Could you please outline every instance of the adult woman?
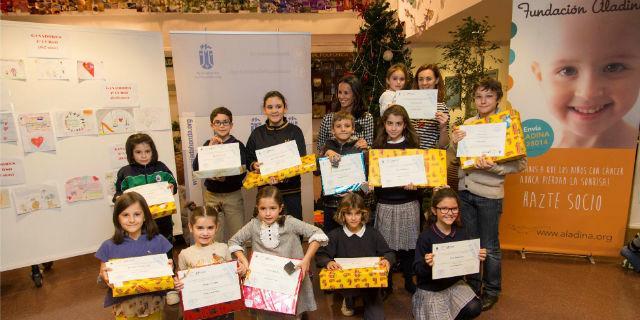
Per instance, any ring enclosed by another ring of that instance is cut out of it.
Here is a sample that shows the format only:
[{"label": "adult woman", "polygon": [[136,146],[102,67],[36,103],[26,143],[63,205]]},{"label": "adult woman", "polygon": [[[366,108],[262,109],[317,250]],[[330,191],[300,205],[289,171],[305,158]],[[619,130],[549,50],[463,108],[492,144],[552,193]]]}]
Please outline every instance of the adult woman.
[{"label": "adult woman", "polygon": [[374,121],[372,115],[367,110],[362,94],[362,83],[354,76],[350,75],[342,78],[339,82],[337,95],[338,103],[334,108],[331,113],[325,115],[322,120],[319,132],[317,144],[317,151],[321,152],[325,144],[332,136],[332,130],[333,116],[335,112],[342,111],[351,113],[355,119],[355,136],[359,138],[356,146],[361,149],[365,149],[373,143],[374,127]]},{"label": "adult woman", "polygon": [[448,109],[444,102],[444,85],[441,74],[436,64],[421,65],[417,70],[414,82],[414,89],[438,89],[438,99],[437,110],[435,119],[411,119],[412,123],[419,137],[421,149],[439,148],[444,150],[449,142],[448,128],[449,116]]}]

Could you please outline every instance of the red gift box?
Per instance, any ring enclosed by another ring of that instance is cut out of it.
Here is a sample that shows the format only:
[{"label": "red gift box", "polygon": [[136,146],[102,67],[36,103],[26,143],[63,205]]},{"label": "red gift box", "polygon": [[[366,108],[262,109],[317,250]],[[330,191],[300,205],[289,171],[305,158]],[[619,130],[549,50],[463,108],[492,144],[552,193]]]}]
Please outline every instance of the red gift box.
[{"label": "red gift box", "polygon": [[[244,285],[242,287],[242,292],[244,299],[244,303],[247,308],[270,311],[287,314],[294,315],[296,314],[296,310],[299,292],[302,281],[302,272],[300,272],[294,295],[285,294],[270,290],[260,289]],[[286,258],[293,261],[302,261],[299,259],[294,259]]]}]

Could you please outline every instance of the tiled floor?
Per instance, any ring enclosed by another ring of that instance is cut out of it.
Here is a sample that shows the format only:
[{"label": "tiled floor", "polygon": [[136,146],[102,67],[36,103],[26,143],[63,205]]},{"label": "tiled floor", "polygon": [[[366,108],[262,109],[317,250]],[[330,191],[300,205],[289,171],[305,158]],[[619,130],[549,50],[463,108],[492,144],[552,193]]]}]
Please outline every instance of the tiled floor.
[{"label": "tiled floor", "polygon": [[[635,320],[640,319],[640,275],[621,268],[618,259],[597,259],[596,265],[590,265],[585,259],[532,255],[523,261],[517,252],[505,252],[503,260],[503,293],[497,305],[491,310],[482,314],[478,319],[598,319]],[[45,282],[42,288],[35,288],[29,277],[29,269],[24,268],[1,273],[0,318],[4,320],[18,319],[22,320],[39,319],[111,319],[109,310],[101,307],[105,290],[95,284],[98,267],[98,261],[90,255],[86,255],[56,262],[52,270],[45,274]],[[411,319],[411,298],[401,287],[403,282],[397,273],[394,283],[397,287],[394,293],[385,303],[387,319]],[[310,314],[310,319],[357,319],[362,317],[361,312],[352,318],[342,317],[339,310],[341,302],[329,295],[320,292],[315,278],[316,300],[320,309]],[[176,319],[178,314],[177,308],[169,306],[166,310],[166,319]],[[237,314],[236,319],[251,319],[247,311]]]}]

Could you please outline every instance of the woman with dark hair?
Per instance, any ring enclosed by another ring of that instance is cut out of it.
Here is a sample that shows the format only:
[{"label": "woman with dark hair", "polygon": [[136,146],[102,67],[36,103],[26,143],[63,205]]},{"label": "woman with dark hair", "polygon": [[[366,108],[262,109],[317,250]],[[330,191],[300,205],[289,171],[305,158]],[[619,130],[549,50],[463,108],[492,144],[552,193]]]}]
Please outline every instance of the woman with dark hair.
[{"label": "woman with dark hair", "polygon": [[434,148],[445,149],[449,142],[448,128],[449,116],[449,112],[444,100],[444,83],[438,66],[434,64],[421,65],[416,71],[416,75],[414,81],[413,88],[421,90],[426,89],[434,89],[438,90],[438,99],[437,110],[435,119],[412,119],[411,121],[418,134],[420,142],[420,149],[427,149]]},{"label": "woman with dark hair", "polygon": [[338,103],[334,105],[331,113],[325,115],[322,120],[318,136],[317,147],[317,151],[320,153],[326,143],[332,136],[332,131],[333,115],[337,112],[347,112],[353,115],[355,119],[355,136],[359,138],[355,146],[361,149],[365,149],[373,144],[374,132],[374,121],[372,116],[368,111],[363,96],[363,92],[362,85],[359,79],[352,75],[343,77],[338,84],[337,98]]}]

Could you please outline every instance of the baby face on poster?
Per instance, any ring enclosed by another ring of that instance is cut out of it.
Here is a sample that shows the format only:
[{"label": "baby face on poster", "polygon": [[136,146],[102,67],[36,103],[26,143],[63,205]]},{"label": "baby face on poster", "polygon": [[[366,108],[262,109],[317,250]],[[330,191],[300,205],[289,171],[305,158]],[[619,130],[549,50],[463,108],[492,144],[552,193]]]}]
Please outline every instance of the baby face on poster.
[{"label": "baby face on poster", "polygon": [[637,10],[595,13],[591,11],[582,14],[546,17],[537,24],[541,47],[533,57],[531,64],[531,70],[541,90],[546,108],[560,124],[559,137],[556,147],[632,148],[635,144],[637,137],[637,123],[630,124],[623,118],[628,115],[640,115],[640,103],[638,99],[640,87],[640,14]]}]

